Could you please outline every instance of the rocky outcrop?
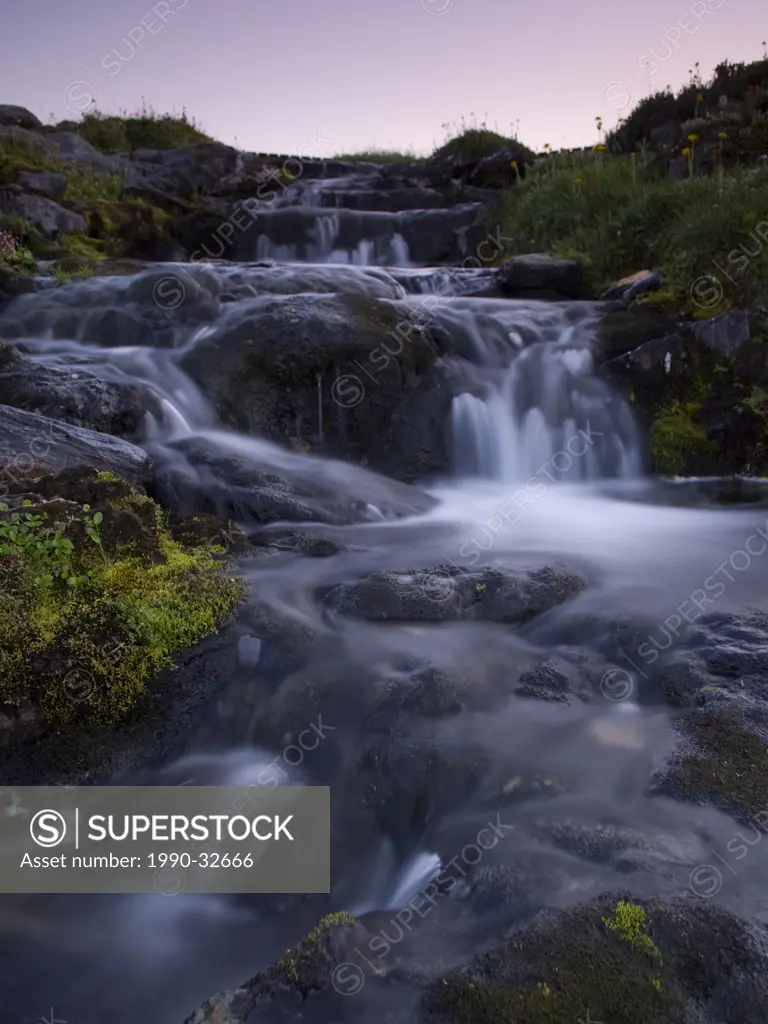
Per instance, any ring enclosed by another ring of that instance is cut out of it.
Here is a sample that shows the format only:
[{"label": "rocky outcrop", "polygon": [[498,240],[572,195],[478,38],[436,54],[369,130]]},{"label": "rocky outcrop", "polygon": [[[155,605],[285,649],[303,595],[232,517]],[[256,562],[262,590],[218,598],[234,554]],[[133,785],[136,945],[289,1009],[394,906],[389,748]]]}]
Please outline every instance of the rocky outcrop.
[{"label": "rocky outcrop", "polygon": [[114,473],[127,480],[146,483],[151,477],[150,459],[142,449],[124,440],[32,413],[0,405],[0,486],[6,493],[9,486],[44,475],[69,470],[97,469]]},{"label": "rocky outcrop", "polygon": [[24,107],[6,104],[0,104],[0,126],[15,126],[23,129],[32,130],[36,130],[42,128],[42,124],[36,116]]},{"label": "rocky outcrop", "polygon": [[25,357],[8,345],[0,344],[0,403],[83,428],[128,439],[136,437],[148,411],[160,416],[159,406],[153,395],[135,382],[105,380],[84,369],[70,370],[45,366]]}]

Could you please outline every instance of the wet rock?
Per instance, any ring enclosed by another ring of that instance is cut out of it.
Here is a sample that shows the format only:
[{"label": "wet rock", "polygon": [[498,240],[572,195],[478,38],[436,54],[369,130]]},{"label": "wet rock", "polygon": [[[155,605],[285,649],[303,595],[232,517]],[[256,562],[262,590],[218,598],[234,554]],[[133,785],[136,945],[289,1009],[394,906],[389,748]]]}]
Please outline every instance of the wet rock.
[{"label": "wet rock", "polygon": [[86,233],[88,229],[85,219],[80,215],[64,208],[52,200],[42,196],[27,194],[19,194],[11,198],[11,211],[26,221],[30,222],[46,239],[56,240],[61,234],[78,233]]},{"label": "wet rock", "polygon": [[104,380],[82,368],[68,369],[45,366],[26,358],[9,346],[0,343],[0,403],[88,429],[129,439],[136,436],[148,411],[160,415],[154,396],[139,384],[123,381]]},{"label": "wet rock", "polygon": [[23,170],[18,173],[17,183],[24,191],[35,193],[55,201],[59,201],[64,197],[67,187],[67,182],[65,176],[52,172]]},{"label": "wet rock", "polygon": [[764,1002],[768,993],[765,940],[736,918],[712,905],[675,901],[668,904],[630,901],[617,895],[566,911],[541,915],[534,924],[513,934],[507,942],[474,958],[464,969],[446,975],[428,989],[419,1019],[422,1024],[495,1024],[502,1019],[521,1020],[535,1024],[558,1020],[578,1020],[611,1021],[620,1024],[688,1024],[691,1020],[765,1019]]},{"label": "wet rock", "polygon": [[660,660],[656,678],[668,702],[689,710],[673,721],[681,743],[659,783],[661,791],[699,803],[712,803],[743,818],[764,812],[768,804],[768,616],[758,612],[743,616],[721,615],[704,618],[678,647]]},{"label": "wet rock", "polygon": [[579,261],[556,258],[544,253],[537,253],[513,258],[502,264],[498,272],[499,285],[504,295],[511,298],[585,299],[589,297],[583,266]]},{"label": "wet rock", "polygon": [[476,620],[519,625],[577,595],[586,588],[586,581],[566,568],[547,566],[537,569],[520,571],[501,569],[462,570],[452,565],[429,570],[376,573],[356,583],[339,585],[328,596],[329,605],[338,613],[369,620],[412,621]]},{"label": "wet rock", "polygon": [[439,385],[447,380],[434,366],[438,352],[428,329],[418,330],[405,311],[390,303],[360,295],[324,296],[299,296],[256,299],[246,311],[240,307],[182,357],[182,366],[198,382],[225,423],[243,431],[284,443],[297,437],[311,451],[354,460],[407,480],[446,468],[448,457],[448,414],[452,391]]},{"label": "wet rock", "polygon": [[91,468],[111,472],[131,482],[147,483],[151,475],[151,464],[146,452],[128,441],[0,404],[0,490],[25,480],[33,480],[47,474],[66,470]]},{"label": "wet rock", "polygon": [[7,104],[0,104],[0,126],[16,126],[23,129],[30,130],[36,130],[42,128],[42,123],[35,115],[24,107]]}]

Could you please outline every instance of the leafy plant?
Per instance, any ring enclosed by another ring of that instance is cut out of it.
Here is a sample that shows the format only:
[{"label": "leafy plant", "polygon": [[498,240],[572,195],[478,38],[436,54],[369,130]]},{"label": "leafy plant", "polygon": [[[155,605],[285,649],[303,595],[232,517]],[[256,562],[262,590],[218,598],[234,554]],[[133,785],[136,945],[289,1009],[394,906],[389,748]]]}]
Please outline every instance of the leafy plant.
[{"label": "leafy plant", "polygon": [[660,950],[644,931],[646,923],[646,914],[644,908],[623,900],[617,903],[614,920],[603,918],[603,922],[608,929],[617,933],[623,941],[627,942],[637,949],[651,956],[656,957],[660,956]]},{"label": "leafy plant", "polygon": [[[76,522],[82,523],[85,533],[105,556],[98,528],[104,520],[101,512],[92,513],[88,504],[82,506],[82,515],[73,514],[67,519],[49,522],[47,512],[22,512],[0,502],[0,556],[17,555],[35,571],[35,584],[48,585],[59,579],[70,587],[76,586],[81,580],[73,570],[74,543],[65,533]],[[21,507],[29,507],[32,503],[26,500]]]}]

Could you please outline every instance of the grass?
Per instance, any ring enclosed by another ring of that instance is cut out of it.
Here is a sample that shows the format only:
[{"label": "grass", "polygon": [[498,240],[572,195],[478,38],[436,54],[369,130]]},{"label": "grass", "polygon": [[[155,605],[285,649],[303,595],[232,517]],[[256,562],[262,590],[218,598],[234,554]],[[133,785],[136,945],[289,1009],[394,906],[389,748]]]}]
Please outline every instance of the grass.
[{"label": "grass", "polygon": [[417,156],[413,150],[401,151],[375,148],[353,153],[339,154],[333,157],[334,160],[353,162],[367,162],[377,164],[388,164],[411,163],[424,159]]},{"label": "grass", "polygon": [[[138,112],[131,114],[125,111],[118,115],[109,115],[94,109],[84,114],[80,122],[76,123],[73,129],[102,153],[111,154],[130,152],[136,149],[162,149],[194,146],[213,143],[213,139],[202,131],[193,118],[189,118],[185,110],[179,115],[167,113],[159,114],[145,104]],[[66,128],[73,127],[68,122]]]},{"label": "grass", "polygon": [[120,175],[104,173],[88,165],[60,159],[41,147],[28,147],[9,139],[0,139],[0,186],[14,184],[21,170],[47,171],[61,174],[66,180],[66,189],[63,200],[67,205],[73,202],[91,203],[101,199],[116,200],[122,195],[123,181]]},{"label": "grass", "polygon": [[[695,305],[707,288],[696,282],[713,279],[723,307],[739,303],[757,283],[768,282],[768,166],[737,168],[722,174],[676,181],[660,175],[651,162],[628,156],[614,156],[606,152],[592,152],[582,156],[554,154],[533,167],[524,184],[505,194],[497,220],[502,235],[515,241],[508,246],[507,256],[541,250],[555,254],[580,253],[589,261],[598,281],[604,285],[647,267],[660,270],[680,305]],[[705,305],[705,315],[714,315]]]}]

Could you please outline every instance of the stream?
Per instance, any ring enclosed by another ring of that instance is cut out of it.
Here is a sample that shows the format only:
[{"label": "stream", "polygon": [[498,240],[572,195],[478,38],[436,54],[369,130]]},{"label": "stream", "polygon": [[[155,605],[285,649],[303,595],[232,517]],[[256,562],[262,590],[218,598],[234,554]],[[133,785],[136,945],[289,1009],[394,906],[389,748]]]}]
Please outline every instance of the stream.
[{"label": "stream", "polygon": [[[331,785],[334,811],[333,889],[329,897],[109,896],[0,896],[0,1017],[9,1024],[38,1024],[49,1016],[74,1024],[181,1024],[211,993],[237,985],[274,961],[331,909],[367,914],[402,908],[489,821],[503,820],[505,840],[445,901],[439,934],[429,933],[430,955],[455,964],[535,908],[567,906],[613,887],[649,896],[684,892],[692,869],[723,847],[739,826],[729,815],[648,790],[675,745],[670,708],[655,681],[656,662],[691,633],[680,606],[730,616],[767,611],[768,559],[751,544],[748,565],[732,559],[768,522],[765,507],[727,505],[710,496],[707,482],[656,481],[644,474],[642,444],[631,407],[594,372],[595,303],[499,299],[488,268],[421,267],[414,241],[426,216],[439,220],[446,210],[366,210],[366,177],[314,181],[265,213],[259,237],[238,240],[238,263],[162,264],[131,277],[92,278],[17,298],[0,318],[0,335],[45,367],[139,386],[147,404],[139,442],[162,472],[166,495],[181,503],[204,494],[211,510],[234,518],[247,536],[280,538],[298,525],[289,513],[256,523],[250,509],[248,473],[286,482],[308,501],[300,533],[333,546],[323,558],[278,545],[270,557],[242,554],[234,567],[250,586],[250,596],[227,635],[237,665],[179,751],[160,765],[138,766],[112,781],[152,784],[247,784],[276,776],[279,783]],[[439,329],[452,343],[446,363],[459,386],[449,405],[449,471],[421,480],[399,481],[326,452],[329,436],[349,409],[374,399],[378,388],[375,363],[339,365],[335,376],[319,376],[315,422],[296,424],[296,436],[312,435],[310,452],[226,426],[205,385],[206,345],[238,344],[248,323],[298,299],[320,307],[351,294],[391,305],[402,323]],[[496,614],[466,613],[468,591],[481,595],[497,578],[543,569],[578,575],[585,585],[513,624]],[[763,859],[751,857],[718,896],[736,913],[768,919]],[[610,826],[648,838],[623,858],[585,856],[559,836],[563,825],[590,835]],[[367,577],[400,573],[406,597],[385,616],[348,614]],[[288,661],[270,655],[262,631],[265,608],[296,634],[314,637],[307,657],[298,639]],[[436,773],[405,753],[380,778],[360,756],[406,743],[429,745]],[[303,725],[322,719],[327,738],[292,764],[280,739]],[[517,895],[500,895],[491,865],[518,878]],[[363,807],[360,788],[373,778],[391,796]],[[372,697],[393,692],[395,704],[374,705],[385,724],[372,724]],[[379,1020],[361,999],[345,1020]],[[532,676],[555,682],[543,700],[530,692]],[[223,471],[235,459],[239,478]],[[526,789],[530,777],[551,781]],[[469,779],[466,763],[483,768]]]}]

